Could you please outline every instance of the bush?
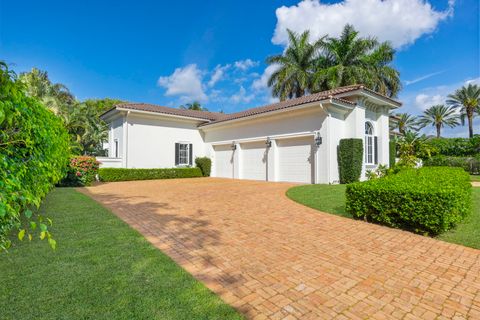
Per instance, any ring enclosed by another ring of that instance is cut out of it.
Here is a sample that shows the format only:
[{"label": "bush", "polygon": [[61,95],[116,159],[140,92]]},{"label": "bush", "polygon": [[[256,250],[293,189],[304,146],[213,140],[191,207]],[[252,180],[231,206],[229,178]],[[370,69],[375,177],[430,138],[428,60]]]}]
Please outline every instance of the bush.
[{"label": "bush", "polygon": [[392,140],[392,141],[389,142],[389,167],[392,168],[395,166],[396,158],[396,142]]},{"label": "bush", "polygon": [[195,159],[195,163],[198,168],[202,171],[202,175],[205,177],[206,177],[210,176],[211,170],[211,159],[207,157],[198,157]]},{"label": "bush", "polygon": [[396,174],[391,175],[378,179],[348,185],[346,189],[346,209],[355,217],[397,228],[434,235],[446,231],[463,219],[470,209],[471,197],[471,185],[469,181],[469,175],[460,168],[424,167],[419,169],[405,169]]},{"label": "bush", "polygon": [[176,168],[154,169],[140,169],[118,168],[99,168],[99,177],[101,181],[107,182],[124,181],[141,180],[164,179],[185,178],[202,177],[202,172],[199,168],[196,167],[192,168]]},{"label": "bush", "polygon": [[[8,238],[9,233],[14,229],[19,230],[18,236],[21,240],[25,237],[31,239],[34,231],[39,232],[42,239],[48,239],[51,246],[55,248],[55,242],[48,230],[47,224],[42,217],[38,216],[37,222],[33,221],[33,207],[38,207],[42,199],[59,180],[64,176],[69,157],[69,137],[60,119],[33,98],[27,97],[24,92],[24,88],[16,79],[15,74],[10,71],[4,63],[0,62],[0,206],[0,251],[9,247],[11,242]],[[21,219],[22,212],[25,219]]]},{"label": "bush", "polygon": [[458,156],[463,157],[474,156],[480,153],[480,135],[476,135],[472,138],[432,138],[427,140],[426,143],[434,149],[434,154],[448,156]]},{"label": "bush", "polygon": [[432,157],[423,161],[423,166],[429,166],[427,167],[435,166],[439,166],[458,167],[462,168],[471,174],[480,174],[480,155],[473,157],[459,157],[438,155],[433,157]]},{"label": "bush", "polygon": [[362,139],[341,139],[339,144],[338,151],[338,163],[339,169],[340,183],[344,184],[358,181],[360,178],[362,169],[363,161],[363,143]]},{"label": "bush", "polygon": [[95,179],[99,167],[99,163],[94,157],[88,156],[76,156],[71,158],[68,166],[67,173],[66,177],[61,181],[60,186],[72,187],[75,186],[90,186]]}]

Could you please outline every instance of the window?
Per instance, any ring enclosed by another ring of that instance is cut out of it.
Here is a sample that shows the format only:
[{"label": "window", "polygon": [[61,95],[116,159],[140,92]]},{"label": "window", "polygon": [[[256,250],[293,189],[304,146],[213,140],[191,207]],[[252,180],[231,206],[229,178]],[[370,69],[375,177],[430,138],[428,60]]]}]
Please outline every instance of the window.
[{"label": "window", "polygon": [[119,156],[119,150],[118,145],[119,147],[118,139],[115,139],[114,142],[114,150],[115,158],[118,158]]},{"label": "window", "polygon": [[175,146],[175,165],[180,166],[185,166],[192,165],[192,144],[186,143],[176,143]]},{"label": "window", "polygon": [[365,148],[365,163],[368,164],[374,164],[374,159],[375,151],[374,144],[373,127],[371,123],[366,121],[365,126],[365,144],[364,142]]}]

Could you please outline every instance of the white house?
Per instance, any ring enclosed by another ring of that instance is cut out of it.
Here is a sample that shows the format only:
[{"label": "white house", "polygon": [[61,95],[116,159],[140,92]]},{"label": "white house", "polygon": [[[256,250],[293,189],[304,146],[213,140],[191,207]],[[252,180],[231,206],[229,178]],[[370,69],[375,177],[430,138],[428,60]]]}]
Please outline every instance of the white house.
[{"label": "white house", "polygon": [[339,179],[337,159],[337,147],[341,138],[363,138],[365,152],[363,174],[379,164],[389,164],[389,111],[400,106],[399,102],[358,85],[354,85],[331,90],[230,114],[177,109],[138,103],[120,104],[103,114],[102,118],[109,124],[109,158],[99,158],[103,167],[144,168],[168,168],[194,165],[194,158],[206,156],[212,158],[212,176],[216,177],[309,183],[336,183]]}]

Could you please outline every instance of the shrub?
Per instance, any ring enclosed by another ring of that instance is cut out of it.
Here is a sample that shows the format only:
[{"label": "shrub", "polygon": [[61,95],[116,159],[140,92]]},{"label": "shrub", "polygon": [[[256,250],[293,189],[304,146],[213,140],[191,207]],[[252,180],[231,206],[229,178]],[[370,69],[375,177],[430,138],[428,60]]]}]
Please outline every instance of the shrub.
[{"label": "shrub", "polygon": [[472,138],[431,138],[425,142],[435,150],[434,154],[442,155],[447,156],[459,156],[463,157],[474,156],[480,153],[480,135],[477,135]]},{"label": "shrub", "polygon": [[195,159],[195,163],[198,168],[202,171],[202,175],[205,177],[206,177],[210,176],[211,170],[211,159],[207,157],[198,157]]},{"label": "shrub", "polygon": [[338,163],[339,169],[340,183],[344,184],[354,182],[359,180],[361,175],[362,168],[363,162],[363,143],[362,139],[341,139],[339,144],[338,151]]},{"label": "shrub", "polygon": [[[24,88],[16,79],[15,74],[10,71],[4,63],[0,62],[0,207],[0,250],[10,247],[9,233],[14,229],[19,230],[18,237],[22,240],[25,236],[31,240],[33,231],[39,232],[41,239],[48,239],[51,246],[55,248],[55,242],[48,230],[47,224],[39,214],[34,222],[32,209],[39,206],[42,199],[59,180],[64,176],[69,156],[69,138],[61,120],[48,110],[35,99],[25,96]],[[21,219],[22,212],[25,219]]]},{"label": "shrub", "polygon": [[65,178],[61,181],[60,186],[65,186],[69,187],[76,186],[90,186],[95,179],[99,167],[99,163],[94,157],[88,156],[73,156],[70,160],[67,170],[67,174]]},{"label": "shrub", "polygon": [[346,191],[346,209],[355,217],[397,228],[409,230],[416,232],[436,235],[449,229],[464,218],[469,211],[471,199],[471,185],[469,181],[469,175],[460,168],[424,167],[419,169],[405,169],[396,174],[391,175],[378,179],[348,185]]},{"label": "shrub", "polygon": [[395,166],[396,158],[396,142],[392,140],[392,141],[389,142],[389,167],[392,168]]},{"label": "shrub", "polygon": [[141,169],[119,168],[99,168],[99,177],[101,181],[107,182],[124,181],[141,180],[164,179],[185,178],[202,177],[202,172],[199,168],[196,167],[192,168],[176,168],[154,169]]},{"label": "shrub", "polygon": [[480,174],[480,155],[476,155],[475,157],[459,157],[438,155],[433,157],[432,157],[423,161],[423,166],[439,166],[458,167],[462,168],[466,171],[472,174]]}]

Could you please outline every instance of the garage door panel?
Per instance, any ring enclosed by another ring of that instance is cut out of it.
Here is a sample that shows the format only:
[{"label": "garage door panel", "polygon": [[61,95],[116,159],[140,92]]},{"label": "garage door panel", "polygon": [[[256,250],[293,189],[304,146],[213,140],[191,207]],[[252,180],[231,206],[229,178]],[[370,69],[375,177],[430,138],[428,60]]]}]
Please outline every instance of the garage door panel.
[{"label": "garage door panel", "polygon": [[242,179],[261,180],[267,180],[267,152],[265,142],[256,142],[254,143],[246,143],[241,145],[242,164],[241,175]]},{"label": "garage door panel", "polygon": [[215,156],[215,177],[233,178],[233,169],[234,153],[231,149],[231,145],[225,145],[221,146],[214,146]]},{"label": "garage door panel", "polygon": [[278,167],[279,181],[309,183],[313,183],[314,179],[313,162],[314,164],[313,143],[313,137],[306,137],[304,138],[299,138],[280,140],[277,141],[278,149],[278,160],[279,164]]}]

